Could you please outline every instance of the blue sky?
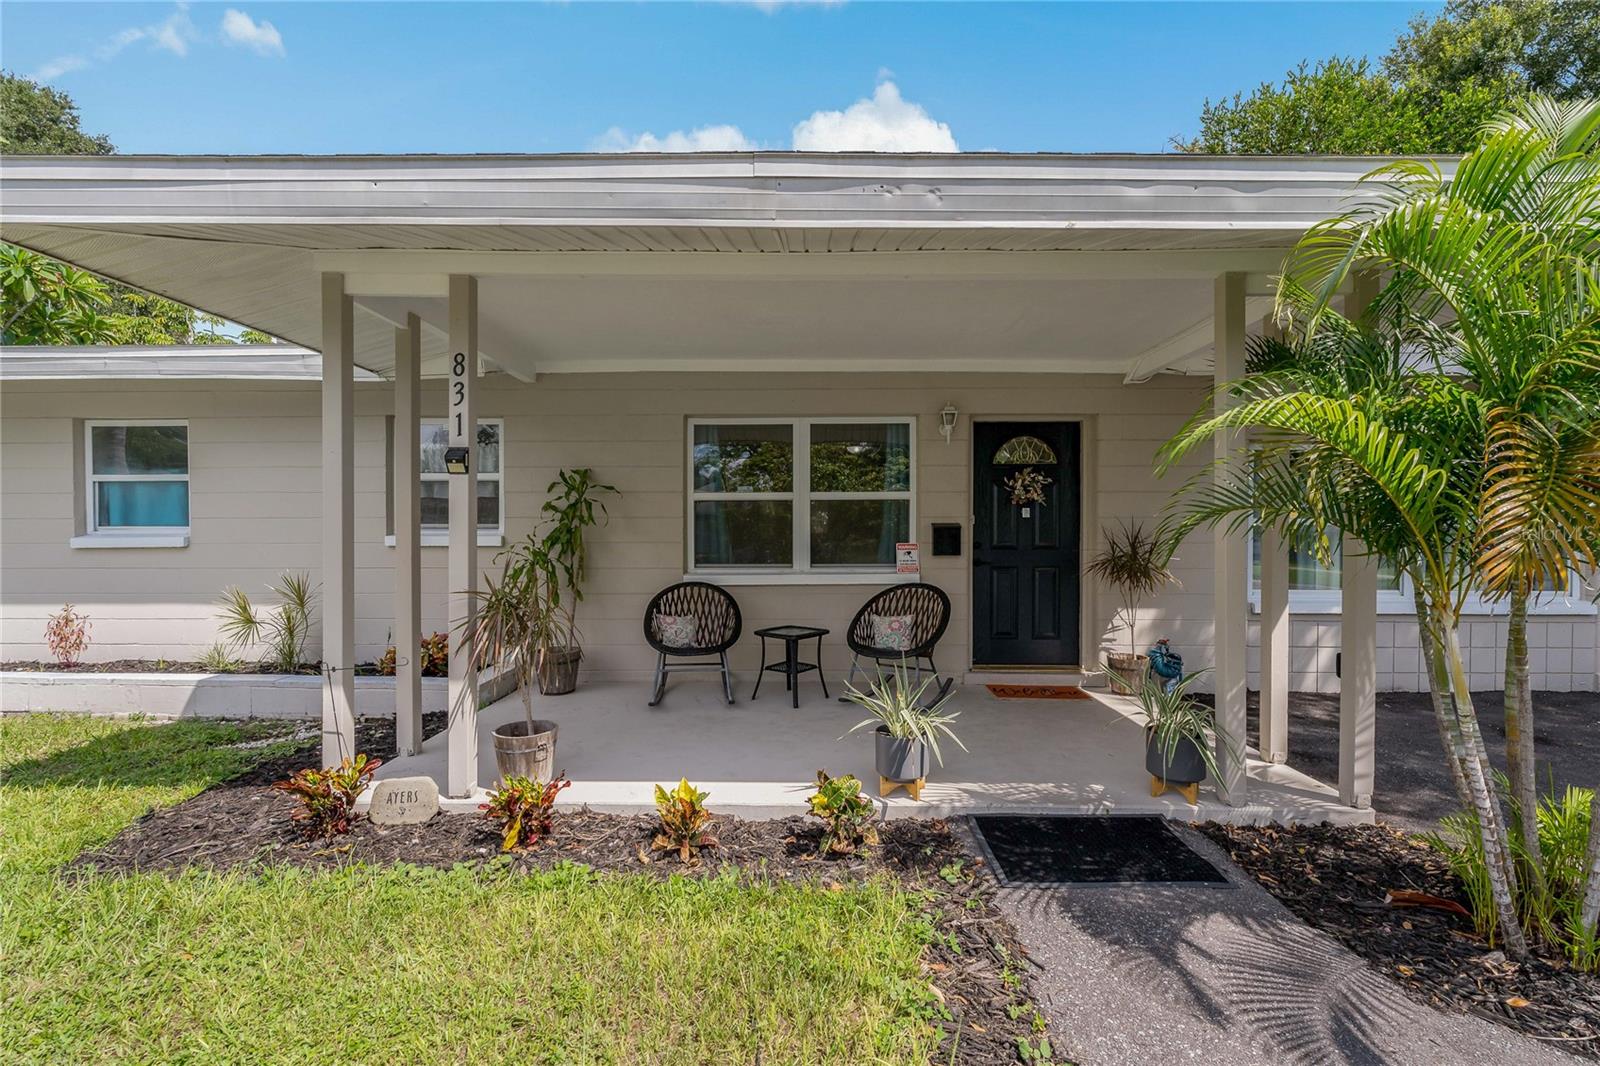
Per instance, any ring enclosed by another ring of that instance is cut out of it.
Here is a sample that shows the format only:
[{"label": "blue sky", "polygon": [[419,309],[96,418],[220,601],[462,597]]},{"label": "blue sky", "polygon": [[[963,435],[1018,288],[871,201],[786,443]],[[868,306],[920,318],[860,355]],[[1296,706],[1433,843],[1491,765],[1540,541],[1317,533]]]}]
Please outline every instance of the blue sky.
[{"label": "blue sky", "polygon": [[543,152],[638,147],[873,147],[1091,151],[1160,151],[1172,135],[1193,133],[1202,101],[1276,79],[1302,58],[1383,54],[1412,14],[1439,6],[1421,3],[853,3],[831,4],[715,3],[566,4],[270,3],[236,0],[229,4],[3,4],[0,61],[10,71],[45,78],[78,100],[87,129],[108,134],[123,152]]}]

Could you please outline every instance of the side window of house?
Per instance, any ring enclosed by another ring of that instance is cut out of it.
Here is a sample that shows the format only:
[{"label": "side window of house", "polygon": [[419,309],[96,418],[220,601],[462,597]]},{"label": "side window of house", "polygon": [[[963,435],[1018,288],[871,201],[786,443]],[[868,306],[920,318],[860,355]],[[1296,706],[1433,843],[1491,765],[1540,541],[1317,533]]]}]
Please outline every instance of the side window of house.
[{"label": "side window of house", "polygon": [[[1288,552],[1289,590],[1294,591],[1339,591],[1342,583],[1342,543],[1336,531],[1330,530],[1331,560],[1326,564],[1321,561],[1312,545],[1289,545]],[[1400,590],[1400,579],[1397,569],[1389,560],[1382,560],[1379,566],[1378,582],[1380,591],[1396,591]],[[1259,590],[1261,567],[1261,535],[1258,528],[1252,534],[1251,550],[1252,556],[1251,590]]]},{"label": "side window of house", "polygon": [[89,533],[142,532],[188,532],[190,522],[188,424],[179,422],[93,422],[86,423],[87,476],[85,505]]},{"label": "side window of house", "polygon": [[[421,425],[421,524],[424,529],[445,530],[448,526],[449,476],[445,470],[444,454],[449,442],[445,419],[424,419]],[[503,423],[499,420],[479,420],[477,431],[475,471],[477,476],[478,522],[481,531],[499,532],[503,530],[502,519],[503,507],[501,449]]]},{"label": "side window of house", "polygon": [[913,422],[909,419],[862,420],[794,419],[738,422],[690,422],[690,562],[694,569],[737,568],[820,572],[844,570],[893,570],[896,543],[911,539],[914,497]]}]

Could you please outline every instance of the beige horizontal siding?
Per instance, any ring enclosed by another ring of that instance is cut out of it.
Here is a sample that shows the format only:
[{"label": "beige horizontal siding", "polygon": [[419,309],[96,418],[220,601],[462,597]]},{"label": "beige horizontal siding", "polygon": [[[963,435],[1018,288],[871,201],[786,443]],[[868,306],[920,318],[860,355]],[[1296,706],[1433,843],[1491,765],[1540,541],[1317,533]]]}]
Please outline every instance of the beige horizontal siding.
[{"label": "beige horizontal siding", "polygon": [[[284,569],[317,572],[320,564],[319,395],[315,383],[42,381],[9,383],[0,397],[0,655],[7,659],[43,657],[43,619],[68,600],[93,617],[91,660],[144,657],[193,658],[218,638],[216,602],[224,587],[237,584],[258,598]],[[609,504],[611,521],[592,535],[591,573],[579,618],[590,672],[644,682],[653,662],[640,630],[648,597],[684,573],[686,422],[691,417],[822,416],[915,416],[917,420],[917,540],[923,543],[923,576],[951,594],[954,617],[938,657],[947,670],[970,666],[969,527],[959,559],[931,557],[931,523],[969,521],[971,419],[1085,419],[1088,527],[1155,520],[1173,488],[1202,465],[1203,457],[1162,479],[1153,470],[1155,451],[1206,398],[1206,380],[1163,377],[1132,388],[1109,376],[983,374],[706,374],[551,375],[531,385],[491,376],[480,393],[482,417],[504,419],[504,498],[508,541],[532,531],[548,484],[562,467],[587,465],[624,492]],[[74,550],[74,419],[182,417],[190,424],[192,544],[186,549]],[[362,658],[376,657],[391,640],[393,551],[385,547],[385,424],[393,403],[386,383],[361,383],[356,388],[356,637]],[[1195,666],[1212,659],[1212,568],[1209,536],[1199,536],[1182,548],[1173,566],[1182,584],[1148,600],[1140,615],[1138,645],[1169,636]],[[831,671],[846,665],[842,631],[872,588],[860,585],[736,586],[747,630],[790,621],[831,628],[824,655]],[[1573,650],[1545,657],[1560,687],[1584,687],[1582,669],[1593,670],[1596,625],[1580,617],[1561,632]],[[1300,668],[1308,687],[1325,687],[1338,628],[1312,622],[1300,628]],[[1086,657],[1126,644],[1126,633],[1114,626],[1115,598],[1084,584],[1092,625],[1086,637]],[[423,549],[424,629],[445,630],[445,550]],[[1398,648],[1385,675],[1400,688],[1415,679],[1406,652]],[[953,402],[962,416],[948,446],[938,432],[938,410]],[[753,671],[760,643],[747,636],[733,652],[737,670]],[[424,413],[443,414],[444,383],[430,380],[424,387]],[[492,569],[495,549],[480,549],[481,566]]]}]

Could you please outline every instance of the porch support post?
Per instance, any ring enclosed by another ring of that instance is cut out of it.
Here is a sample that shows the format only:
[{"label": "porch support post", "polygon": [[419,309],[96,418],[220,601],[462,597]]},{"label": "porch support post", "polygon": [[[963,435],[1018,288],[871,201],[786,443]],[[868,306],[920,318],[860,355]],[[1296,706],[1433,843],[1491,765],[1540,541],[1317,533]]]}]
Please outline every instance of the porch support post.
[{"label": "porch support post", "polygon": [[1290,629],[1287,549],[1278,530],[1262,529],[1261,540],[1260,648],[1259,746],[1262,758],[1269,763],[1286,763],[1288,755],[1289,630]]},{"label": "porch support post", "polygon": [[469,473],[449,475],[447,568],[449,617],[453,633],[449,658],[448,793],[455,797],[468,796],[478,785],[477,676],[471,665],[471,654],[460,634],[474,616],[477,585],[476,399],[475,394],[478,371],[478,326],[476,277],[466,275],[450,275],[448,284],[449,388],[447,412],[448,446],[467,448]]},{"label": "porch support post", "polygon": [[322,575],[323,595],[322,660],[328,675],[322,690],[321,760],[324,767],[336,766],[344,759],[355,755],[354,539],[353,416],[353,300],[345,294],[343,274],[323,273],[321,280],[322,328],[321,456],[322,460]]},{"label": "porch support post", "polygon": [[[1246,772],[1244,750],[1247,737],[1246,672],[1248,551],[1248,534],[1239,530],[1231,531],[1219,526],[1214,533],[1214,649],[1216,704],[1217,762],[1222,775],[1217,787],[1224,802],[1235,807],[1246,802]],[[1214,331],[1214,377],[1218,385],[1245,374],[1245,302],[1246,274],[1229,272],[1218,276],[1215,283]],[[1216,436],[1217,479],[1237,479],[1241,473],[1237,449],[1242,439],[1235,433]],[[1219,394],[1216,400],[1217,411],[1225,410],[1232,402]]]},{"label": "porch support post", "polygon": [[1339,792],[1342,805],[1360,808],[1370,808],[1375,780],[1376,627],[1377,605],[1378,561],[1359,539],[1345,534],[1342,541],[1342,599],[1339,750]]},{"label": "porch support post", "polygon": [[405,328],[395,329],[393,480],[392,492],[395,545],[394,562],[394,642],[396,650],[396,714],[397,748],[401,755],[413,755],[422,748],[421,679],[419,653],[421,630],[420,568],[420,412],[419,408],[421,325],[417,314],[407,313]]}]

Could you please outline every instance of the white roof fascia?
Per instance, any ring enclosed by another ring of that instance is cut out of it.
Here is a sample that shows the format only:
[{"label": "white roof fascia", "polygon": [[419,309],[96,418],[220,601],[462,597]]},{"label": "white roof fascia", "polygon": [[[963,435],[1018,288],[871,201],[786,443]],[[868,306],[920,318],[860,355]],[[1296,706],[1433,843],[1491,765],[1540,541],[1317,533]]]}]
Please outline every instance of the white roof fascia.
[{"label": "white roof fascia", "polygon": [[[170,379],[240,380],[321,380],[321,355],[303,347],[280,345],[176,345],[172,346],[0,346],[0,381],[41,380],[147,380]],[[357,367],[356,380],[380,380],[379,376]]]}]

